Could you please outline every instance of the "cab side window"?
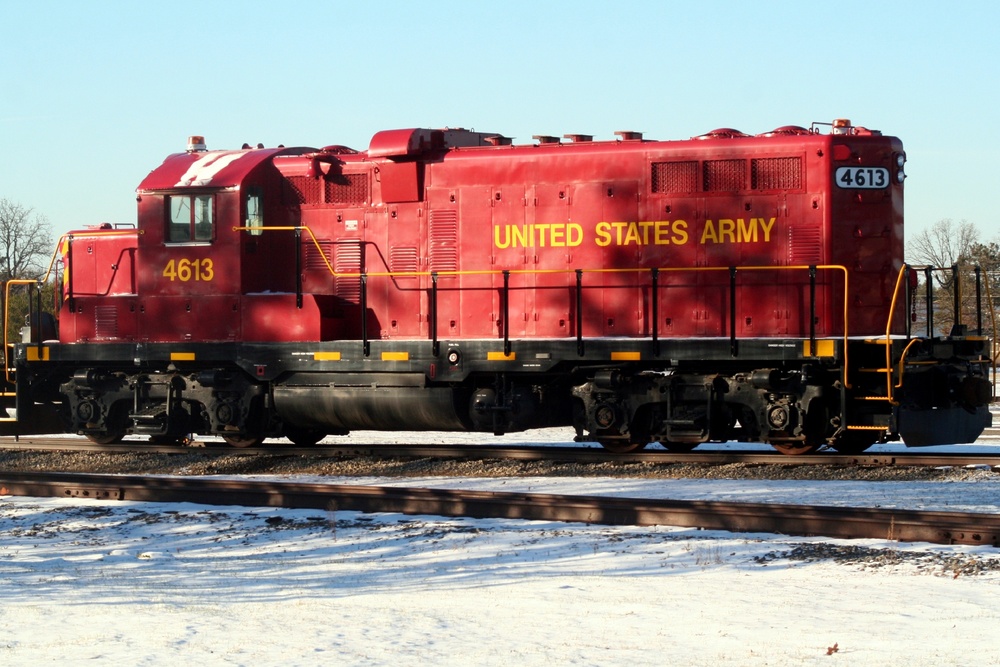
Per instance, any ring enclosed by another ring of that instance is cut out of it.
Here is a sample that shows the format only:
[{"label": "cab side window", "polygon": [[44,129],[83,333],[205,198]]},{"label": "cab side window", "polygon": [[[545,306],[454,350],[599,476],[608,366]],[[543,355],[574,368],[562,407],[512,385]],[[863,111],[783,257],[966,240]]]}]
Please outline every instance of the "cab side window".
[{"label": "cab side window", "polygon": [[212,240],[214,235],[213,216],[214,197],[210,195],[179,195],[167,197],[168,224],[167,241],[173,243],[179,243],[196,241],[203,242]]},{"label": "cab side window", "polygon": [[246,213],[245,217],[244,226],[248,228],[250,235],[257,236],[262,234],[263,230],[261,229],[264,225],[263,217],[262,196],[259,189],[255,188],[249,188],[246,193],[245,198],[245,209]]}]

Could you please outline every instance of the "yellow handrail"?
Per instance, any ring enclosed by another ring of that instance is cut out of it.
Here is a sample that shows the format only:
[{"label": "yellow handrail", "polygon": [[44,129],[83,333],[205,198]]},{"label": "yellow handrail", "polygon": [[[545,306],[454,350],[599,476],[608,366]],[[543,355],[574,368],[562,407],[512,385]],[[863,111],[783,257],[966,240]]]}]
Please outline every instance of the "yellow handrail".
[{"label": "yellow handrail", "polygon": [[[894,394],[892,382],[892,359],[891,330],[899,295],[904,279],[908,274],[908,265],[904,263],[898,273],[892,297],[890,301],[889,315],[887,319],[885,337],[886,341],[885,346],[886,361],[885,365],[887,397],[891,405],[899,405],[894,399]],[[902,379],[903,360],[913,343],[920,339],[915,338],[906,347],[900,361],[900,384]]]},{"label": "yellow handrail", "polygon": [[[908,342],[901,355],[898,364],[898,379],[894,386],[892,380],[892,360],[891,331],[895,313],[896,305],[900,298],[900,289],[909,270],[918,268],[904,263],[898,274],[890,305],[889,316],[886,325],[885,340],[887,397],[891,405],[899,405],[899,402],[894,400],[894,389],[900,389],[902,386],[905,361],[912,346],[919,341],[927,339],[920,337],[915,337]],[[990,305],[989,310],[993,331],[996,332],[996,315],[989,283],[987,279],[986,286],[987,301]],[[997,355],[995,351],[997,341],[993,340],[990,355],[995,379]],[[960,287],[961,283],[959,279],[956,302],[961,304]],[[994,382],[994,395],[996,390]]]},{"label": "yellow handrail", "polygon": [[[8,325],[10,314],[9,312],[10,304],[11,287],[17,285],[34,285],[39,283],[39,281],[27,279],[12,279],[4,282],[4,301],[3,324],[3,340],[6,363],[6,352],[11,344],[8,340]],[[5,380],[9,383],[13,383],[13,370],[11,364],[5,363]]]},{"label": "yellow handrail", "polygon": [[[381,272],[337,272],[331,264],[318,240],[309,226],[233,226],[232,231],[251,231],[257,233],[264,231],[283,231],[306,232],[309,236],[330,274],[335,278],[384,277],[428,277],[434,275],[445,276],[492,275],[513,274],[574,274],[578,271],[585,273],[649,273],[653,268],[542,269],[518,269],[464,270]],[[809,270],[813,268],[820,270],[838,270],[842,272],[844,281],[843,316],[844,384],[847,389],[852,388],[847,376],[848,359],[849,317],[849,273],[844,265],[788,265],[782,266],[752,265],[731,267],[727,266],[681,267],[656,267],[658,272],[707,272],[730,271],[732,267],[739,271]]]}]

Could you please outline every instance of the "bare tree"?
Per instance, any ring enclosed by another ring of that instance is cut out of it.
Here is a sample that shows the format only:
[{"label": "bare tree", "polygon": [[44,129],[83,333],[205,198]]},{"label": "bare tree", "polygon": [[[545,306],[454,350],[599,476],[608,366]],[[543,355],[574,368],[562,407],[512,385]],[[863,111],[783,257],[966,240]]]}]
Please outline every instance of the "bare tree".
[{"label": "bare tree", "polygon": [[[16,279],[40,279],[45,271],[53,248],[52,233],[47,219],[30,208],[5,198],[0,198],[0,282]],[[32,292],[28,287],[21,285],[12,290],[3,290],[0,300],[5,328],[0,334],[6,342],[17,340],[21,327],[29,321],[28,314],[32,309],[29,299]],[[43,310],[51,310],[54,299],[54,284],[52,280],[41,286]],[[3,354],[3,364],[7,361]]]},{"label": "bare tree", "polygon": [[[960,322],[971,328],[977,328],[982,318],[981,311],[977,310],[975,301],[976,278],[975,268],[980,266],[979,283],[991,279],[998,267],[998,248],[996,243],[981,243],[979,231],[974,225],[963,220],[957,223],[950,219],[944,219],[918,234],[907,243],[907,263],[932,267],[935,271],[921,272],[921,283],[926,285],[925,276],[931,276],[935,288],[933,310],[934,329],[945,334],[956,324],[956,314]],[[983,328],[991,329],[989,322],[983,322]],[[962,300],[956,305],[956,296]]]},{"label": "bare tree", "polygon": [[17,278],[39,278],[47,266],[47,261],[53,248],[52,233],[47,219],[32,209],[5,198],[0,198],[0,280],[7,280]]},{"label": "bare tree", "polygon": [[[974,225],[963,220],[957,223],[950,219],[943,219],[934,224],[930,229],[925,229],[908,242],[906,251],[907,261],[913,264],[945,268],[950,267],[971,256],[973,246],[979,242],[979,231]],[[950,282],[950,275],[943,273],[938,276],[938,283],[943,286]]]}]

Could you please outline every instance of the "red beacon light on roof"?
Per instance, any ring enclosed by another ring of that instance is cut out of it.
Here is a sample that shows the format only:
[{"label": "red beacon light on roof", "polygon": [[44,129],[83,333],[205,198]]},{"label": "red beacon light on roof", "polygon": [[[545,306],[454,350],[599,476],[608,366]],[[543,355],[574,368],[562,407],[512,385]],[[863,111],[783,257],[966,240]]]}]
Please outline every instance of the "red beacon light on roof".
[{"label": "red beacon light on roof", "polygon": [[851,121],[848,119],[834,119],[832,126],[832,134],[849,134],[851,131]]},{"label": "red beacon light on roof", "polygon": [[205,143],[204,136],[194,135],[188,138],[187,152],[198,152],[207,151],[207,147]]}]

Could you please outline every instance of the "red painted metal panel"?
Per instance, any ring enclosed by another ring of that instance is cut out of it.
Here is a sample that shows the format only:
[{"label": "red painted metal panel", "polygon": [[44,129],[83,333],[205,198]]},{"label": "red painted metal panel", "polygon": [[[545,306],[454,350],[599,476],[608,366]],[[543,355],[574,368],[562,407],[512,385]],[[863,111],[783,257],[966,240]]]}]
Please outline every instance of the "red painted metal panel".
[{"label": "red painted metal panel", "polygon": [[135,296],[116,296],[74,297],[71,306],[69,301],[65,302],[60,313],[59,324],[60,341],[65,342],[125,342],[138,340],[138,310]]},{"label": "red painted metal panel", "polygon": [[221,342],[241,340],[241,304],[239,298],[231,295],[219,296],[202,294],[194,296],[155,295],[139,299],[139,340],[153,342],[165,342],[204,341]]},{"label": "red painted metal panel", "polygon": [[383,202],[390,203],[415,202],[421,200],[420,177],[420,164],[415,162],[396,163],[388,162],[380,166],[380,178],[382,198]]},{"label": "red painted metal panel", "polygon": [[63,290],[72,289],[73,294],[81,296],[110,296],[136,293],[136,258],[137,232],[133,230],[116,230],[109,227],[73,231],[64,238],[61,250],[61,256],[64,266]]},{"label": "red painted metal panel", "polygon": [[358,306],[348,304],[332,296],[308,295],[303,298],[302,308],[296,307],[296,294],[258,294],[242,299],[239,315],[242,327],[242,340],[252,342],[328,341],[344,338],[346,332],[353,333],[351,324],[359,320]]}]

